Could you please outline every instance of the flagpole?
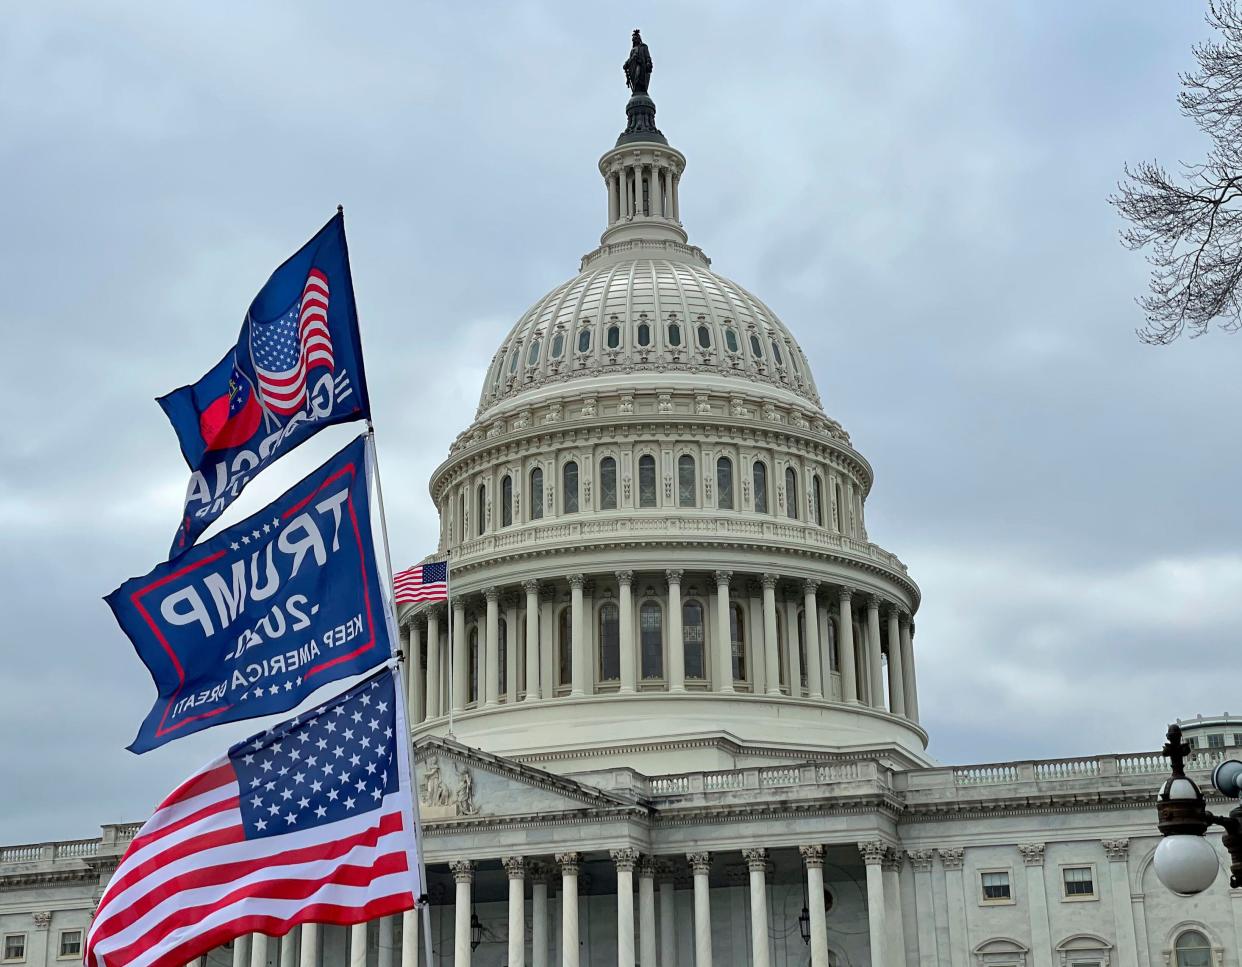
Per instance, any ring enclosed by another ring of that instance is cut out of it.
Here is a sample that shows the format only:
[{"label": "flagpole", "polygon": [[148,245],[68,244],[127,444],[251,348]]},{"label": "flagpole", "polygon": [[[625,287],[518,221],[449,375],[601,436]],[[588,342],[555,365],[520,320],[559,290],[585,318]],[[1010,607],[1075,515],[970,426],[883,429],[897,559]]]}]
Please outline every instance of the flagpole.
[{"label": "flagpole", "polygon": [[371,419],[366,419],[366,451],[375,485],[377,507],[379,512],[387,572],[386,615],[394,657],[398,663],[406,662],[404,676],[398,674],[396,693],[400,718],[405,724],[402,739],[411,786],[411,796],[415,829],[415,850],[420,869],[420,876],[423,892],[422,896],[415,898],[416,909],[422,906],[424,942],[427,964],[433,964],[430,911],[426,893],[428,884],[423,847],[423,828],[421,820],[420,798],[415,770],[404,683],[413,679],[413,668],[409,661],[421,661],[420,655],[407,656],[400,650],[396,621],[395,589],[381,482],[374,439],[374,429]]}]

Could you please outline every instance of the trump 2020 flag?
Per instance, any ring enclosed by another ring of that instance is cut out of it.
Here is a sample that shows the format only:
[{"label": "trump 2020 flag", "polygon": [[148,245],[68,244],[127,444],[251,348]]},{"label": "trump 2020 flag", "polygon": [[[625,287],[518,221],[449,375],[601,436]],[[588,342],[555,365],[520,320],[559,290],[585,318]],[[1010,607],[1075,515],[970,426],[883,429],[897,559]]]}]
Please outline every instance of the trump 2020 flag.
[{"label": "trump 2020 flag", "polygon": [[182,555],[255,476],[276,459],[328,425],[370,417],[369,404],[342,213],[338,212],[314,237],[271,275],[248,309],[237,344],[201,379],[158,400],[176,431],[184,457],[192,472],[181,520],[169,556]]},{"label": "trump 2020 flag", "polygon": [[104,892],[87,938],[84,962],[91,967],[181,967],[211,949],[252,931],[277,936],[304,922],[350,925],[413,908],[422,888],[408,759],[400,743],[409,741],[392,669],[386,669],[328,703],[237,745],[184,782],[164,800],[131,843]]},{"label": "trump 2020 flag", "polygon": [[288,711],[324,684],[369,670],[390,657],[393,650],[373,546],[364,437],[360,437],[262,511],[196,546],[174,562],[161,564],[145,576],[129,580],[105,599],[153,677],[159,696],[129,748],[137,754],[216,724]]}]

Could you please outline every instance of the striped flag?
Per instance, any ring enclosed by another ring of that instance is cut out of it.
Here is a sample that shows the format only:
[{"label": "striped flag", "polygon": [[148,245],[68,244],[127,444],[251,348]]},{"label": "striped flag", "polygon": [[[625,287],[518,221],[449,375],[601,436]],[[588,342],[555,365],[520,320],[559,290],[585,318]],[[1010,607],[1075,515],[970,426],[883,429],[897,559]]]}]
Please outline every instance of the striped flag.
[{"label": "striped flag", "polygon": [[181,785],[159,807],[128,848],[103,895],[87,939],[84,962],[91,967],[180,967],[211,949],[252,931],[277,936],[304,922],[350,925],[413,908],[422,888],[407,756],[400,743],[409,739],[393,671],[385,669],[328,703],[238,744]]},{"label": "striped flag", "polygon": [[307,276],[301,298],[285,315],[271,322],[251,321],[251,353],[259,385],[259,393],[267,409],[287,417],[303,408],[307,395],[307,375],[314,366],[326,366],[331,370],[334,365],[333,347],[328,325],[329,284],[326,274],[313,267]]},{"label": "striped flag", "polygon": [[394,578],[395,602],[398,605],[422,602],[447,600],[447,561],[442,561],[414,566],[398,573]]}]

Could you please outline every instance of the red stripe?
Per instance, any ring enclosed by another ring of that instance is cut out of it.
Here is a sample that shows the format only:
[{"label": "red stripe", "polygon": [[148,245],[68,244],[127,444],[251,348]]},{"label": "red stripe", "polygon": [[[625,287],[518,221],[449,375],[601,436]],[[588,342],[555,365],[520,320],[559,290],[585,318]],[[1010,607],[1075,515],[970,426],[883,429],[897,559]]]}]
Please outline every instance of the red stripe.
[{"label": "red stripe", "polygon": [[141,849],[210,816],[232,809],[239,809],[239,796],[233,796],[204,807],[176,821],[145,834],[141,834],[131,844],[128,850],[135,853]]},{"label": "red stripe", "polygon": [[231,763],[227,761],[214,768],[190,777],[166,797],[157,808],[152,819],[162,810],[182,801],[205,793],[236,780],[236,774]]}]

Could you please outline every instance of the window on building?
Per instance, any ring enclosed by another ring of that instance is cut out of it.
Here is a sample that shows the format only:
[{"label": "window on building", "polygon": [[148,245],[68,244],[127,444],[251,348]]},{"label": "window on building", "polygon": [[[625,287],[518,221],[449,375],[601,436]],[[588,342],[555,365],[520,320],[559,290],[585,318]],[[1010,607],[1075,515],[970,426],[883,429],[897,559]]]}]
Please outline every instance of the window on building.
[{"label": "window on building", "polygon": [[554,358],[561,358],[564,351],[564,334],[558,331],[554,336],[551,345],[550,357]]},{"label": "window on building", "polygon": [[513,492],[512,477],[507,474],[502,478],[501,487],[501,527],[508,527],[512,525],[513,521]]},{"label": "window on building", "polygon": [[503,695],[507,693],[508,663],[508,630],[507,621],[504,617],[500,617],[498,623],[498,643],[497,656],[498,692]]},{"label": "window on building", "polygon": [[610,349],[618,349],[620,341],[620,328],[616,325],[612,325],[607,328],[606,335],[606,346]]},{"label": "window on building", "polygon": [[637,344],[641,347],[646,347],[650,345],[651,339],[651,329],[649,324],[644,322],[639,324],[637,328]]},{"label": "window on building", "polygon": [[543,470],[537,466],[531,470],[529,476],[529,488],[528,510],[530,519],[534,520],[541,519],[543,515],[544,492],[543,487]]},{"label": "window on building", "polygon": [[600,463],[600,509],[608,510],[617,508],[617,465],[614,457],[604,457]]},{"label": "window on building", "polygon": [[670,346],[675,347],[679,347],[682,341],[680,325],[675,322],[671,322],[668,326],[668,341]]},{"label": "window on building", "polygon": [[536,338],[531,344],[528,351],[527,362],[527,366],[533,366],[538,360],[542,342],[541,338]]},{"label": "window on building", "polygon": [[19,962],[25,960],[26,946],[26,934],[8,934],[4,935],[3,952],[5,962]]},{"label": "window on building", "polygon": [[727,457],[720,457],[717,462],[717,492],[718,508],[723,509],[733,509],[734,505],[733,486],[733,465],[731,459]]},{"label": "window on building", "polygon": [[481,536],[484,532],[486,517],[486,488],[484,484],[479,484],[476,493],[476,534]]},{"label": "window on building", "polygon": [[1212,734],[1207,736],[1207,747],[1210,749],[1224,748],[1225,744],[1225,738],[1223,734]]},{"label": "window on building", "polygon": [[1094,872],[1092,866],[1072,866],[1063,868],[1063,877],[1064,895],[1067,899],[1090,898],[1095,896],[1094,883]]},{"label": "window on building", "polygon": [[683,454],[678,461],[678,503],[680,507],[694,507],[696,503],[695,458],[688,454]]},{"label": "window on building", "polygon": [[657,507],[657,486],[655,457],[647,453],[639,458],[639,507]]},{"label": "window on building", "polygon": [[749,343],[752,357],[756,359],[762,359],[763,356],[762,345],[757,335],[752,333],[749,338]]},{"label": "window on building", "polygon": [[562,468],[562,504],[564,513],[576,513],[579,509],[578,486],[578,464],[573,461],[567,461]]},{"label": "window on building", "polygon": [[463,542],[466,538],[466,496],[464,491],[458,495],[458,540]]},{"label": "window on building", "polygon": [[833,528],[837,533],[841,533],[843,529],[841,521],[842,505],[842,493],[839,481],[834,481],[833,486],[835,497],[832,508],[832,524]]},{"label": "window on building", "polygon": [[684,666],[687,679],[706,680],[704,608],[699,601],[691,599],[683,602],[682,613],[684,652]]},{"label": "window on building", "polygon": [[726,327],[724,333],[727,351],[731,353],[736,353],[740,350],[736,331],[731,327]]},{"label": "window on building", "polygon": [[582,328],[578,334],[577,349],[578,353],[585,353],[590,350],[591,340],[591,330],[588,328]]},{"label": "window on building", "polygon": [[821,479],[818,474],[814,474],[812,481],[812,512],[814,523],[818,526],[822,527],[824,523],[823,512],[823,492]]},{"label": "window on building", "polygon": [[468,689],[467,702],[477,702],[479,697],[478,691],[479,681],[479,634],[476,626],[470,628],[468,636]]},{"label": "window on building", "polygon": [[1232,744],[1235,746],[1242,746],[1242,733],[1234,733],[1232,736]]},{"label": "window on building", "polygon": [[512,374],[516,372],[521,356],[520,345],[514,347],[511,354],[509,368],[509,373]]},{"label": "window on building", "polygon": [[1188,930],[1179,935],[1174,946],[1177,967],[1211,967],[1212,949],[1207,937],[1201,932],[1197,930]]},{"label": "window on building", "polygon": [[748,672],[746,659],[745,624],[745,617],[742,605],[733,602],[730,606],[730,633],[733,677],[735,681],[748,681]]},{"label": "window on building", "polygon": [[982,895],[983,902],[1008,902],[1012,900],[1011,888],[1009,875],[1007,871],[980,872]]},{"label": "window on building", "polygon": [[786,505],[787,517],[794,520],[798,520],[798,499],[797,472],[791,467],[787,467],[785,473]]},{"label": "window on building", "polygon": [[768,513],[767,483],[767,470],[765,462],[756,460],[753,467],[754,508],[757,513]]},{"label": "window on building", "polygon": [[663,643],[662,608],[657,602],[649,600],[642,604],[639,615],[641,663],[641,677],[645,680],[663,679]]},{"label": "window on building", "polygon": [[557,627],[557,651],[558,685],[569,686],[572,681],[572,647],[571,610],[568,606],[560,611]]},{"label": "window on building", "polygon": [[705,325],[699,325],[696,331],[698,344],[701,348],[706,349],[710,348],[711,344],[711,335],[709,327]]},{"label": "window on building", "polygon": [[773,358],[779,367],[784,365],[783,357],[777,340],[773,339],[770,344],[771,346]]},{"label": "window on building", "polygon": [[82,953],[82,931],[78,929],[61,931],[59,941],[59,958],[79,958]]},{"label": "window on building", "polygon": [[619,624],[619,611],[617,605],[610,602],[604,604],[599,610],[599,679],[603,682],[619,681],[620,677]]},{"label": "window on building", "polygon": [[788,690],[789,679],[785,643],[784,622],[783,609],[778,608],[776,616],[776,630],[778,665],[778,680],[781,686]]},{"label": "window on building", "polygon": [[799,609],[797,615],[798,646],[800,669],[800,684],[803,689],[809,688],[809,664],[807,642],[806,613],[804,609]]}]

